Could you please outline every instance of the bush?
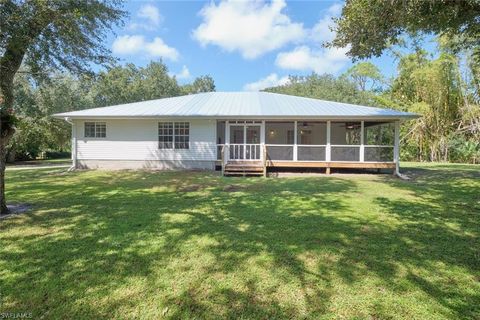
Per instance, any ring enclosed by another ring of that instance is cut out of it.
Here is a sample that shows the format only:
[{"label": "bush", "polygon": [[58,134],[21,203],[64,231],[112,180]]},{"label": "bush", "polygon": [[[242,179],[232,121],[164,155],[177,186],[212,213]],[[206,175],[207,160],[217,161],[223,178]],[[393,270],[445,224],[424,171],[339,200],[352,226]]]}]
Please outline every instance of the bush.
[{"label": "bush", "polygon": [[44,159],[56,159],[67,158],[71,158],[71,153],[66,151],[45,151],[43,155]]}]

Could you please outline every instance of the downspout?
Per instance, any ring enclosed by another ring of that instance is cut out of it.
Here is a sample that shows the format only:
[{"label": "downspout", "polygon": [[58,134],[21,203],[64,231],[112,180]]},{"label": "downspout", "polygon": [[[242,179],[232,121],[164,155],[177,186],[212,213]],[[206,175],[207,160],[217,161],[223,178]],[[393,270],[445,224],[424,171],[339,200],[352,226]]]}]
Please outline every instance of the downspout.
[{"label": "downspout", "polygon": [[71,124],[72,128],[71,135],[72,135],[71,140],[72,145],[71,149],[72,153],[72,165],[68,170],[68,171],[72,171],[76,169],[77,167],[77,145],[76,130],[76,126],[74,122],[68,117],[65,117],[65,121]]}]

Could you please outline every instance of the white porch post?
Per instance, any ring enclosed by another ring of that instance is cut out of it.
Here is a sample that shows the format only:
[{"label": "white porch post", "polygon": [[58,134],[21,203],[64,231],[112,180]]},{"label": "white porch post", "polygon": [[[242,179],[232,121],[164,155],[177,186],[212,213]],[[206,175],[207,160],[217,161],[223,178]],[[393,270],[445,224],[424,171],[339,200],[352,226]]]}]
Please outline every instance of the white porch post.
[{"label": "white porch post", "polygon": [[394,134],[394,154],[395,170],[395,174],[399,175],[400,174],[399,167],[399,147],[400,141],[399,137],[400,133],[400,121],[396,120],[394,124],[395,131]]},{"label": "white porch post", "polygon": [[365,151],[364,140],[364,121],[361,121],[361,129],[360,146],[360,162],[364,162],[364,155]]},{"label": "white porch post", "polygon": [[293,161],[297,161],[298,157],[297,139],[297,134],[298,122],[296,121],[294,121],[294,139],[293,156]]},{"label": "white porch post", "polygon": [[227,162],[229,160],[230,150],[230,126],[229,121],[226,121],[225,126],[225,141],[226,151],[226,155],[224,160]]},{"label": "white porch post", "polygon": [[327,125],[326,142],[326,161],[329,162],[331,161],[331,121],[327,121]]},{"label": "white porch post", "polygon": [[265,125],[265,121],[264,119],[261,123],[260,138],[261,149],[260,153],[261,155],[261,159],[264,159],[265,155],[264,153],[265,145]]}]

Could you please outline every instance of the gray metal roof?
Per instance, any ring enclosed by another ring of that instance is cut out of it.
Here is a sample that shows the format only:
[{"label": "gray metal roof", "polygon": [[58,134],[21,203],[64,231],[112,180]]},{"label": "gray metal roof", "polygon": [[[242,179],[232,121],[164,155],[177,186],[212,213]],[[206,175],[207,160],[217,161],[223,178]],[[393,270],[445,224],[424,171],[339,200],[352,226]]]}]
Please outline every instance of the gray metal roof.
[{"label": "gray metal roof", "polygon": [[416,114],[387,109],[377,108],[294,96],[264,92],[209,92],[176,97],[153,100],[63,113],[55,114],[54,117],[85,118],[130,118],[169,117],[198,117],[221,118],[300,118],[304,117],[317,118],[415,118]]}]

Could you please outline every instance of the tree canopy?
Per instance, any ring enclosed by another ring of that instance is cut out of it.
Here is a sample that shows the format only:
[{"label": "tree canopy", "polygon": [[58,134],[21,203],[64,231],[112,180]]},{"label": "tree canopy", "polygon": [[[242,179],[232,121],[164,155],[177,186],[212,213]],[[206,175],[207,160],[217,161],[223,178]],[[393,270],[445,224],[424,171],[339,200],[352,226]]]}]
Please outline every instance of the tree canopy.
[{"label": "tree canopy", "polygon": [[335,19],[336,24],[334,28],[337,37],[329,44],[338,47],[349,47],[348,53],[350,57],[362,59],[381,55],[385,49],[392,45],[398,44],[401,40],[401,36],[406,33],[414,34],[420,32],[428,34],[443,35],[458,40],[451,43],[452,47],[456,52],[467,49],[478,49],[480,34],[480,2],[476,0],[451,1],[447,0],[412,0],[398,1],[376,0],[347,0],[340,17]]}]

